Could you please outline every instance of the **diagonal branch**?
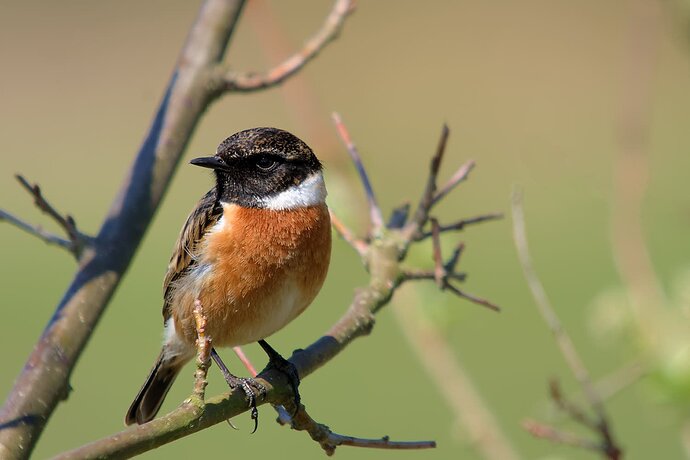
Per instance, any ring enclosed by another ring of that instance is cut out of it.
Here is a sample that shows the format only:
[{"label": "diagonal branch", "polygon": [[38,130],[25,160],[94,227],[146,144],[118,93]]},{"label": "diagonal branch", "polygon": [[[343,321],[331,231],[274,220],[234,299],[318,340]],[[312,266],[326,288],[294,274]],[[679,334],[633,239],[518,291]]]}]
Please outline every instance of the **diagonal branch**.
[{"label": "diagonal branch", "polygon": [[338,113],[333,113],[332,118],[341,139],[345,145],[352,161],[356,168],[365,191],[367,198],[369,209],[369,215],[372,228],[370,232],[372,236],[378,234],[384,227],[382,214],[370,181],[367,174],[358,151],[342,119]]},{"label": "diagonal branch", "polygon": [[429,214],[434,203],[434,198],[437,188],[437,179],[443,157],[445,152],[450,131],[447,125],[444,124],[436,151],[430,162],[430,171],[428,175],[426,186],[416,210],[411,220],[406,227],[407,234],[412,235],[417,235],[425,225],[429,218]]},{"label": "diagonal branch", "polygon": [[365,257],[368,246],[366,242],[356,237],[352,231],[342,222],[332,210],[329,210],[332,226],[342,239],[349,244],[352,248],[356,250],[360,257]]},{"label": "diagonal branch", "polygon": [[300,70],[318,55],[323,48],[338,36],[348,15],[353,12],[354,6],[351,0],[337,0],[321,28],[316,34],[307,41],[301,49],[272,69],[264,73],[232,71],[221,65],[215,69],[211,84],[216,92],[248,92],[266,89],[279,85]]}]

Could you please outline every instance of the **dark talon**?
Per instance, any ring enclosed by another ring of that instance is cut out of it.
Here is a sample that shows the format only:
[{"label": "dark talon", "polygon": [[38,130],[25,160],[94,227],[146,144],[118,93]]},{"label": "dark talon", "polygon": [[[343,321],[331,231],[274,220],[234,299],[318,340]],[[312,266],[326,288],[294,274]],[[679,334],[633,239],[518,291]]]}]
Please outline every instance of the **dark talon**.
[{"label": "dark talon", "polygon": [[267,354],[269,358],[268,368],[272,367],[278,370],[287,376],[293,391],[295,408],[290,417],[294,417],[299,409],[301,401],[301,397],[298,389],[300,382],[300,378],[297,370],[295,366],[284,358],[264,340],[260,340],[258,342]]}]

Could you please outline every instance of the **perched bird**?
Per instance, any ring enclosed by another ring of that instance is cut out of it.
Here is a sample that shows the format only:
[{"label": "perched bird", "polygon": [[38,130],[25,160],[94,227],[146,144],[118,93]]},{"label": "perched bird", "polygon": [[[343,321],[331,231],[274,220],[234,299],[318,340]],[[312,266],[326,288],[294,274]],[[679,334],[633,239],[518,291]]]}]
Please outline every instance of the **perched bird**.
[{"label": "perched bird", "polygon": [[252,379],[240,378],[230,374],[214,348],[242,345],[258,341],[269,357],[269,364],[286,372],[291,380],[297,401],[299,378],[294,367],[263,340],[286,325],[306,309],[318,293],[325,279],[330,259],[331,240],[330,219],[325,200],[327,194],[319,160],[305,143],[288,132],[273,128],[254,128],[234,134],[219,144],[215,156],[192,159],[191,164],[212,169],[217,183],[199,202],[186,221],[174,249],[164,281],[164,339],[162,349],[146,381],[126,414],[125,424],[144,423],[154,418],[176,377],[184,365],[196,355],[195,342],[197,335],[193,311],[196,298],[200,301],[206,318],[206,334],[211,337],[213,348],[211,354],[231,387],[240,386],[246,393],[255,416],[256,408],[252,386],[261,389]]}]

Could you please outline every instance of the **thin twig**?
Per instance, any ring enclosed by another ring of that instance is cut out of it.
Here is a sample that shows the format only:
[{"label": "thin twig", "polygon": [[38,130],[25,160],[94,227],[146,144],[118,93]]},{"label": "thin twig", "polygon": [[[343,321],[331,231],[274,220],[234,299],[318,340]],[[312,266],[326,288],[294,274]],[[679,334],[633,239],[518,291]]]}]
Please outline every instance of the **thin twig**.
[{"label": "thin twig", "polygon": [[264,73],[231,71],[220,65],[216,71],[218,83],[216,85],[220,91],[239,92],[251,92],[277,86],[296,73],[317,56],[324,47],[338,36],[348,15],[354,11],[354,6],[351,0],[337,0],[321,28],[318,32],[307,41],[301,49],[270,70]]},{"label": "thin twig", "polygon": [[372,229],[370,235],[377,235],[384,226],[382,214],[374,193],[373,188],[367,174],[358,151],[343,121],[339,114],[334,112],[332,116],[333,121],[340,137],[347,149],[349,155],[356,168],[365,191],[367,198],[369,209],[369,213]]},{"label": "thin twig", "polygon": [[561,410],[569,416],[573,420],[595,432],[598,432],[599,428],[597,421],[593,420],[576,404],[563,396],[558,379],[554,378],[549,382],[550,395],[552,400],[557,406]]},{"label": "thin twig", "polygon": [[531,434],[536,437],[549,440],[550,441],[575,447],[590,450],[597,452],[601,452],[601,446],[597,443],[569,432],[565,432],[545,424],[529,419],[522,421],[523,428]]},{"label": "thin twig", "polygon": [[[405,281],[426,280],[436,280],[436,270],[423,270],[407,269],[402,271],[402,276]],[[446,275],[447,278],[459,281],[466,281],[467,273],[457,272],[447,272]]]},{"label": "thin twig", "polygon": [[453,175],[444,186],[441,187],[434,195],[431,205],[432,207],[441,200],[459,184],[468,178],[469,174],[475,166],[475,160],[470,160],[462,165]]},{"label": "thin twig", "polygon": [[210,355],[212,347],[211,338],[206,335],[206,317],[200,300],[196,299],[194,303],[194,308],[193,313],[195,321],[197,333],[197,339],[196,343],[197,351],[197,369],[195,372],[195,379],[194,394],[203,402],[205,398],[205,391],[207,384],[207,374],[210,364]]},{"label": "thin twig", "polygon": [[[481,215],[464,219],[462,219],[451,224],[444,225],[440,225],[439,230],[440,233],[463,230],[466,226],[504,218],[502,213],[488,213]],[[420,241],[432,236],[432,231],[420,232],[415,236],[416,241]]]},{"label": "thin twig", "polygon": [[5,220],[17,227],[31,234],[48,243],[57,245],[69,251],[77,259],[79,259],[85,247],[92,243],[92,238],[80,232],[77,228],[74,219],[69,215],[64,216],[59,212],[47,201],[43,195],[39,185],[30,183],[21,175],[18,174],[14,176],[20,184],[32,197],[37,208],[48,215],[52,219],[63,229],[68,238],[65,239],[44,230],[39,226],[32,225],[5,211],[0,210],[0,220]]},{"label": "thin twig", "polygon": [[588,372],[571,339],[563,327],[550,302],[533,266],[527,242],[522,204],[522,193],[516,189],[513,194],[512,207],[514,239],[521,265],[526,279],[536,303],[538,309],[552,333],[566,362],[581,386],[590,404],[600,419],[605,419],[602,402],[595,390]]},{"label": "thin twig", "polygon": [[441,252],[441,248],[439,226],[438,220],[435,218],[431,218],[432,234],[432,250],[435,268],[434,271],[434,278],[439,289],[443,290],[446,286],[447,281],[446,272],[443,263]]},{"label": "thin twig", "polygon": [[585,396],[596,416],[596,422],[583,422],[601,436],[602,443],[597,447],[601,453],[611,460],[620,459],[621,451],[613,437],[601,397],[597,392],[593,384],[588,371],[578,353],[570,337],[563,327],[555,311],[551,305],[533,266],[528,247],[522,203],[522,193],[517,189],[513,192],[512,207],[514,240],[522,268],[538,309],[552,333],[565,360],[582,389]]},{"label": "thin twig", "polygon": [[426,185],[414,215],[406,227],[407,235],[415,235],[419,234],[429,218],[429,213],[433,205],[437,185],[437,178],[445,151],[450,131],[447,125],[443,124],[442,131],[435,153],[430,162],[430,168]]},{"label": "thin twig", "polygon": [[72,252],[72,242],[59,236],[45,230],[39,226],[30,224],[15,216],[5,211],[0,209],[0,221],[6,221],[12,225],[40,239],[49,244],[55,245]]},{"label": "thin twig", "polygon": [[240,360],[245,367],[249,372],[252,377],[254,377],[258,374],[255,368],[240,346],[236,346],[232,348],[236,355]]},{"label": "thin twig", "polygon": [[458,296],[466,299],[476,304],[497,312],[501,311],[500,307],[486,299],[476,296],[458,288],[454,284],[446,283],[446,288]]},{"label": "thin twig", "polygon": [[330,214],[331,224],[336,231],[350,246],[354,248],[361,257],[365,256],[369,245],[364,241],[356,237],[352,231],[342,222],[332,210],[329,210]]},{"label": "thin twig", "polygon": [[307,412],[304,405],[300,404],[300,406],[292,421],[292,429],[299,431],[307,431],[310,436],[314,441],[318,442],[327,455],[331,456],[335,453],[335,449],[339,446],[344,445],[355,447],[406,450],[436,448],[436,441],[390,441],[388,435],[378,439],[357,438],[355,437],[342,435],[332,432],[328,426],[316,422]]}]

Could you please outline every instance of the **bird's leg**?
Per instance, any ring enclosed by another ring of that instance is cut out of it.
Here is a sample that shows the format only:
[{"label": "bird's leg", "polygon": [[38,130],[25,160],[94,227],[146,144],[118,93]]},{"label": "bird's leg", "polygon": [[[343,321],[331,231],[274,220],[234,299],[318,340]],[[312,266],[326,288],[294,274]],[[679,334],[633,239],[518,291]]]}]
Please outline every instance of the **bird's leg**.
[{"label": "bird's leg", "polygon": [[292,415],[293,417],[299,409],[301,398],[298,388],[300,382],[300,378],[296,368],[293,364],[284,358],[264,340],[259,340],[258,342],[269,357],[269,362],[267,367],[275,368],[287,376],[293,391],[294,397],[295,411]]},{"label": "bird's leg", "polygon": [[218,366],[231,389],[239,387],[244,391],[248,401],[248,404],[251,409],[251,418],[255,423],[252,433],[254,433],[258,426],[258,411],[256,403],[256,397],[252,387],[256,388],[258,392],[261,396],[265,396],[266,388],[261,384],[253,379],[238,377],[232,374],[222,360],[215,349],[216,348],[211,348],[211,356],[213,360]]}]

